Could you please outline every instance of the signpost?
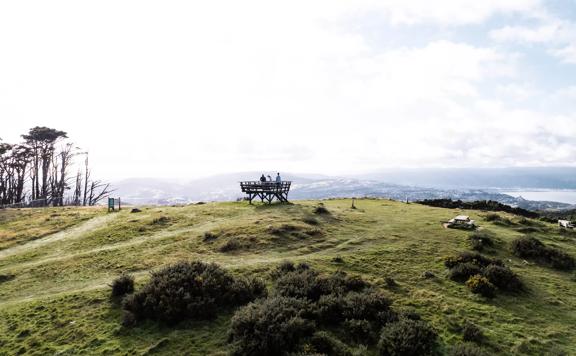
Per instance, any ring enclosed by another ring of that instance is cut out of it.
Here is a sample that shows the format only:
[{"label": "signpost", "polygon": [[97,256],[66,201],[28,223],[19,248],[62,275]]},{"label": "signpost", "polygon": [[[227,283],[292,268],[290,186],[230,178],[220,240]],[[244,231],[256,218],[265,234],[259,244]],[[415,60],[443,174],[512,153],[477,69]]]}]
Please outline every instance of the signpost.
[{"label": "signpost", "polygon": [[119,198],[113,198],[109,197],[108,200],[108,212],[113,211],[115,211],[116,202],[117,200],[118,207],[118,211],[122,210],[121,209],[121,199]]}]

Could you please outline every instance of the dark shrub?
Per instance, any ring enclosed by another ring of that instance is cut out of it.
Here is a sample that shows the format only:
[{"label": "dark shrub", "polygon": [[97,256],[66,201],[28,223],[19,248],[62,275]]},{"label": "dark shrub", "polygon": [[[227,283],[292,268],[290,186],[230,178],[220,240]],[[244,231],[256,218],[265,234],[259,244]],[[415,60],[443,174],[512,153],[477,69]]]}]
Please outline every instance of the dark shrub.
[{"label": "dark shrub", "polygon": [[437,336],[434,330],[426,323],[422,321],[416,321],[407,319],[403,319],[395,323],[388,324],[383,328],[378,345],[378,350],[380,355],[391,356],[416,356],[431,355],[435,348]]},{"label": "dark shrub", "polygon": [[332,325],[340,323],[344,320],[344,313],[345,305],[343,296],[339,295],[330,294],[321,296],[317,303],[315,305],[315,316],[318,321],[323,324]]},{"label": "dark shrub", "polygon": [[348,319],[344,321],[343,325],[349,337],[356,342],[363,343],[371,343],[374,338],[372,324],[368,320],[362,319]]},{"label": "dark shrub", "polygon": [[384,281],[386,286],[386,287],[391,288],[397,287],[398,285],[396,281],[391,277],[385,277]]},{"label": "dark shrub", "polygon": [[494,297],[496,288],[488,279],[480,275],[476,275],[469,278],[466,282],[466,286],[475,294],[479,294],[485,297],[490,298]]},{"label": "dark shrub", "polygon": [[134,277],[128,274],[123,274],[114,280],[111,286],[111,295],[114,299],[134,292]]},{"label": "dark shrub", "polygon": [[391,300],[381,292],[377,291],[367,291],[361,293],[355,292],[351,292],[346,295],[344,299],[344,317],[348,319],[364,319],[372,321],[378,321],[382,319],[380,318],[390,310]]},{"label": "dark shrub", "polygon": [[322,355],[345,356],[350,356],[352,355],[347,346],[339,340],[330,334],[324,331],[319,331],[314,334],[309,342],[313,346],[314,350]]},{"label": "dark shrub", "polygon": [[314,210],[314,213],[320,215],[325,215],[330,214],[330,212],[327,208],[322,205],[318,205]]},{"label": "dark shrub", "polygon": [[344,259],[340,256],[335,256],[337,257],[332,258],[332,262],[340,264],[344,263]]},{"label": "dark shrub", "polygon": [[553,268],[561,270],[572,270],[576,265],[576,260],[570,255],[564,252],[545,245],[535,237],[524,236],[513,241],[512,244],[512,251],[514,255],[523,258],[535,260],[542,264],[550,266]]},{"label": "dark shrub", "polygon": [[329,276],[319,275],[316,271],[312,270],[306,265],[298,265],[293,272],[288,272],[277,278],[275,288],[277,294],[288,297],[305,298],[316,302],[322,295],[333,294],[342,294],[351,291],[358,291],[366,288],[369,284],[358,277],[350,276],[343,272],[336,272]]},{"label": "dark shrub", "polygon": [[479,343],[483,342],[484,336],[482,330],[477,326],[471,323],[467,323],[463,326],[462,330],[463,338],[464,341]]},{"label": "dark shrub", "polygon": [[231,322],[230,337],[233,344],[233,355],[281,355],[295,350],[303,337],[310,336],[314,330],[314,322],[305,319],[303,315],[308,306],[306,302],[298,299],[282,297],[273,297],[249,304],[235,312]]},{"label": "dark shrub", "polygon": [[460,263],[456,265],[449,270],[449,278],[454,281],[460,282],[464,282],[468,280],[472,276],[479,274],[481,274],[481,268],[475,264],[468,262]]},{"label": "dark shrub", "polygon": [[136,317],[132,312],[124,310],[123,313],[122,325],[126,327],[130,327],[136,325],[137,321]]},{"label": "dark shrub", "polygon": [[541,241],[533,237],[525,236],[512,241],[512,251],[516,256],[524,258],[540,258],[545,252],[546,247]]},{"label": "dark shrub", "polygon": [[480,210],[496,212],[501,211],[531,218],[538,218],[540,214],[521,208],[514,208],[508,205],[502,204],[498,202],[490,200],[480,201],[468,201],[464,202],[460,200],[442,199],[434,199],[419,201],[416,203],[437,207],[456,209],[465,209]]},{"label": "dark shrub", "polygon": [[294,263],[290,261],[282,261],[276,268],[276,269],[271,272],[271,276],[273,279],[277,279],[282,276],[286,275],[287,273],[292,272],[298,271],[298,272],[310,269],[309,265],[305,263],[301,263],[297,265],[294,265]]},{"label": "dark shrub", "polygon": [[489,356],[489,354],[485,352],[479,347],[473,344],[469,343],[461,343],[456,345],[449,348],[447,355],[450,356]]},{"label": "dark shrub", "polygon": [[471,244],[472,249],[477,251],[481,251],[487,247],[493,247],[495,243],[493,235],[491,233],[484,231],[477,231],[469,234],[469,240]]},{"label": "dark shrub", "polygon": [[501,265],[502,267],[503,263],[501,260],[489,258],[482,255],[476,252],[470,252],[467,251],[459,253],[456,257],[451,257],[445,258],[444,263],[446,267],[451,268],[460,263],[464,263],[469,262],[474,264],[480,267],[485,267],[490,264]]},{"label": "dark shrub", "polygon": [[211,232],[208,231],[203,234],[203,241],[205,242],[209,242],[214,240],[218,238],[218,235],[212,232]]},{"label": "dark shrub", "polygon": [[250,283],[237,282],[233,276],[219,266],[213,263],[209,264],[198,262],[181,262],[152,273],[151,279],[143,289],[124,301],[124,308],[133,313],[137,319],[150,319],[168,322],[175,322],[185,319],[201,319],[213,317],[216,313],[217,307],[238,305],[247,301],[248,297],[262,294],[261,287],[257,282],[254,286]]},{"label": "dark shrub", "polygon": [[520,292],[523,288],[523,284],[516,274],[507,267],[494,265],[490,264],[483,271],[483,276],[487,278],[490,282],[500,289],[511,292]]},{"label": "dark shrub", "polygon": [[502,217],[498,214],[494,213],[488,213],[484,218],[485,220],[490,222],[498,220],[502,219],[500,218]]},{"label": "dark shrub", "polygon": [[277,279],[275,287],[275,290],[278,295],[287,297],[302,298],[309,299],[315,301],[319,299],[322,294],[328,294],[323,292],[319,283],[318,282],[318,273],[312,270],[305,270],[303,271],[296,271],[287,273]]},{"label": "dark shrub", "polygon": [[231,287],[233,296],[232,299],[239,305],[245,304],[251,301],[261,298],[265,298],[268,294],[266,286],[263,280],[256,278],[237,278]]},{"label": "dark shrub", "polygon": [[236,239],[229,239],[231,240],[227,240],[224,244],[219,247],[219,251],[222,252],[230,252],[238,250],[243,248],[243,244],[241,242]]},{"label": "dark shrub", "polygon": [[9,281],[14,279],[15,277],[15,275],[9,274],[3,274],[1,275],[0,276],[0,283],[8,282]]}]

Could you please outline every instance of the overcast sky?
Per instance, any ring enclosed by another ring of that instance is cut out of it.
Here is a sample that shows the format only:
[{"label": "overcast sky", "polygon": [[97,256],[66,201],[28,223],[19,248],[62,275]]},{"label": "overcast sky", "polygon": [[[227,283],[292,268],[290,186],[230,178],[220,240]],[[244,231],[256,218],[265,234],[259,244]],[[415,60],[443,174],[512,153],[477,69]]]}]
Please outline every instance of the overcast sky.
[{"label": "overcast sky", "polygon": [[47,126],[63,130],[80,146],[89,151],[96,175],[114,179],[133,176],[192,177],[232,171],[267,170],[336,174],[368,171],[386,167],[555,166],[576,165],[576,1],[500,0],[410,0],[172,1],[5,1],[0,4],[0,136],[5,142],[18,142],[19,136],[33,126]]}]

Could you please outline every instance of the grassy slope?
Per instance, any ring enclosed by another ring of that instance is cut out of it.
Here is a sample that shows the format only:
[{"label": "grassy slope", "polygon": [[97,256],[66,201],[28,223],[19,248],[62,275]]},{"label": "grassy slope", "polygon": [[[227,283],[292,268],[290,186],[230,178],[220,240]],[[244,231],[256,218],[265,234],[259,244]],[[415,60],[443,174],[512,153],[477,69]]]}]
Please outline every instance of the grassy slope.
[{"label": "grassy slope", "polygon": [[[500,295],[492,300],[485,300],[468,292],[465,286],[446,279],[441,257],[469,249],[466,231],[442,229],[440,222],[462,212],[383,200],[359,200],[355,211],[350,208],[350,200],[331,200],[323,203],[333,213],[329,216],[316,216],[317,225],[304,222],[317,203],[301,201],[293,205],[251,206],[244,203],[219,203],[181,207],[153,207],[136,214],[124,211],[110,215],[90,229],[0,258],[0,275],[13,274],[17,278],[0,284],[0,354],[22,352],[45,354],[54,352],[144,354],[149,352],[203,354],[226,354],[226,331],[232,311],[225,311],[214,321],[184,323],[172,328],[150,322],[133,329],[120,328],[121,312],[108,299],[108,283],[123,270],[134,273],[139,284],[145,283],[150,270],[184,258],[218,262],[242,274],[259,274],[266,278],[267,271],[283,260],[306,261],[319,269],[328,271],[340,269],[359,274],[384,288],[384,277],[393,277],[400,286],[389,291],[397,306],[416,309],[438,330],[445,345],[462,340],[457,328],[468,319],[483,328],[489,341],[487,346],[493,354],[542,354],[554,345],[568,352],[576,345],[576,292],[572,274],[525,263],[509,254],[509,242],[522,234],[516,230],[522,225],[503,226],[484,221],[484,213],[466,211],[486,229],[494,232],[501,242],[491,254],[505,260],[521,277],[529,287],[529,293],[520,296]],[[42,220],[49,211],[21,210],[0,212],[10,215],[11,228],[0,225],[11,236],[17,234],[21,240],[32,239],[22,227],[33,226],[46,227]],[[536,227],[543,241],[576,255],[576,237],[560,235],[552,223]],[[239,251],[220,252],[221,246],[232,240],[238,241]],[[420,274],[428,269],[438,277],[426,281]],[[60,210],[62,214],[79,213],[78,219],[85,218],[82,210]],[[216,238],[204,241],[205,232],[211,232]],[[344,263],[333,263],[334,256],[342,256]],[[507,216],[513,221],[519,222],[517,217]]]}]

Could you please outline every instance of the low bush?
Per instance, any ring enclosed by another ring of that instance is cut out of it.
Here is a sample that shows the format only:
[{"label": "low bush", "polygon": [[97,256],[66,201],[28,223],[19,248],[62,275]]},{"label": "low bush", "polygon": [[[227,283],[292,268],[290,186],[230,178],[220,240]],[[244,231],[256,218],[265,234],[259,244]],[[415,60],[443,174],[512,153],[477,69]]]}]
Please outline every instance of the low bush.
[{"label": "low bush", "polygon": [[490,264],[483,270],[482,275],[488,279],[491,283],[500,289],[505,291],[514,292],[519,292],[523,290],[523,284],[517,275],[507,267]]},{"label": "low bush", "polygon": [[218,238],[218,235],[212,232],[211,232],[208,231],[203,234],[203,241],[205,242],[209,242],[214,240]]},{"label": "low bush", "polygon": [[[320,331],[315,333],[312,337],[309,344],[313,347],[314,351],[322,355],[345,356],[351,356],[352,354],[347,345],[329,333],[324,331]],[[306,355],[310,355],[308,352]]]},{"label": "low bush", "polygon": [[307,270],[310,268],[308,264],[305,263],[301,263],[297,265],[290,261],[283,261],[271,272],[271,276],[273,279],[277,279],[280,277],[285,275],[290,272],[301,271]]},{"label": "low bush", "polygon": [[123,297],[124,295],[129,294],[134,292],[134,276],[127,274],[123,274],[115,279],[111,286],[111,297],[116,298]]},{"label": "low bush", "polygon": [[513,254],[519,257],[527,259],[531,259],[543,264],[559,270],[571,270],[575,268],[576,264],[576,260],[570,255],[565,252],[556,249],[545,245],[539,240],[536,237],[525,236],[512,241],[512,250]]},{"label": "low bush", "polygon": [[303,337],[311,336],[314,331],[314,323],[304,317],[308,306],[307,302],[299,299],[283,297],[273,297],[249,304],[236,312],[231,321],[230,334],[230,339],[233,344],[233,355],[281,355],[295,350]]},{"label": "low bush", "polygon": [[347,319],[362,319],[380,322],[389,315],[386,313],[390,310],[391,300],[381,292],[377,291],[368,291],[363,293],[355,292],[351,292],[346,295],[344,299],[344,317]]},{"label": "low bush", "polygon": [[236,239],[232,239],[228,240],[217,249],[221,252],[230,252],[239,250],[243,248],[244,246],[241,242]]},{"label": "low bush", "polygon": [[469,343],[461,343],[453,346],[448,349],[447,356],[489,356],[489,354],[484,351],[479,347],[473,344]]},{"label": "low bush", "polygon": [[325,207],[322,205],[318,205],[314,210],[314,214],[321,215],[325,215],[330,214],[330,211]]},{"label": "low bush", "polygon": [[370,343],[374,338],[374,331],[372,325],[372,323],[365,319],[346,319],[343,324],[345,330],[347,334],[350,338],[356,342],[361,343]]},{"label": "low bush", "polygon": [[484,218],[486,221],[490,222],[494,221],[502,219],[500,218],[502,217],[498,214],[494,213],[488,213],[490,214],[486,214]]},{"label": "low bush", "polygon": [[404,319],[397,322],[386,325],[382,330],[378,346],[379,355],[392,356],[415,356],[432,355],[436,346],[437,334],[429,325],[422,321],[416,321],[408,319]]},{"label": "low bush", "polygon": [[14,279],[15,277],[15,275],[11,274],[1,274],[0,277],[0,283],[8,282],[9,281]]},{"label": "low bush", "polygon": [[469,234],[469,240],[471,244],[472,249],[477,251],[481,251],[488,247],[493,247],[495,244],[494,235],[486,231],[477,231]]},{"label": "low bush", "polygon": [[470,289],[472,293],[481,295],[487,298],[491,298],[495,296],[496,287],[486,278],[480,275],[476,275],[469,278],[466,282],[466,286]]},{"label": "low bush", "polygon": [[470,323],[466,323],[462,328],[463,340],[469,342],[481,343],[483,341],[484,337],[482,330],[477,326],[474,324]]},{"label": "low bush", "polygon": [[482,272],[481,268],[475,264],[470,262],[466,262],[464,263],[460,263],[449,269],[449,278],[454,281],[460,282],[464,282],[468,280],[472,276],[483,273]]},{"label": "low bush", "polygon": [[[276,278],[275,290],[277,294],[282,296],[308,299],[312,301],[318,301],[322,295],[333,294],[342,294],[353,291],[359,291],[369,286],[369,284],[358,277],[348,275],[342,272],[337,272],[327,276],[321,275],[308,267],[304,268],[302,265],[297,265],[292,272],[286,272]],[[285,270],[292,268],[288,265],[280,268]],[[276,276],[280,273],[275,273]]]},{"label": "low bush", "polygon": [[474,264],[482,268],[487,266],[491,264],[498,265],[503,265],[503,262],[501,260],[489,258],[482,255],[476,252],[471,252],[465,251],[454,257],[449,257],[445,258],[444,263],[446,267],[451,268],[457,265],[457,264],[469,262]]},{"label": "low bush", "polygon": [[235,279],[231,274],[214,263],[208,264],[200,262],[181,262],[152,273],[150,281],[144,286],[142,290],[125,299],[122,308],[132,313],[137,320],[150,319],[172,323],[187,319],[202,319],[214,317],[218,307],[240,305],[252,299],[265,295],[265,289],[260,282],[246,282]]}]

